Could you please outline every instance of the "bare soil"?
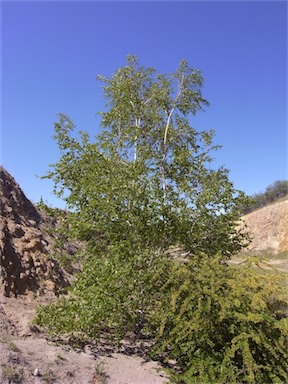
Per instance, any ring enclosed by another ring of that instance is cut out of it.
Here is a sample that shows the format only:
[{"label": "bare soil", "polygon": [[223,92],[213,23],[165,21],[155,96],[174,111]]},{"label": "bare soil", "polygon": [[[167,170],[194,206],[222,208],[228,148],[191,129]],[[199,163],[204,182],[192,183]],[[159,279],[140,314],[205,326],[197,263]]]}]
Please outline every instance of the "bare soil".
[{"label": "bare soil", "polygon": [[282,200],[261,208],[242,217],[243,221],[247,225],[247,230],[250,234],[252,239],[251,243],[248,248],[247,251],[257,255],[257,254],[261,255],[266,254],[275,255],[283,253],[288,251],[288,200]]},{"label": "bare soil", "polygon": [[43,301],[48,302],[49,298],[37,298],[27,295],[16,298],[0,296],[0,384],[12,383],[39,384],[45,383],[70,384],[159,384],[167,383],[168,379],[160,365],[152,361],[145,361],[143,357],[132,354],[119,353],[108,348],[87,346],[83,349],[73,349],[68,345],[58,345],[54,342],[41,330],[33,324],[36,306]]}]

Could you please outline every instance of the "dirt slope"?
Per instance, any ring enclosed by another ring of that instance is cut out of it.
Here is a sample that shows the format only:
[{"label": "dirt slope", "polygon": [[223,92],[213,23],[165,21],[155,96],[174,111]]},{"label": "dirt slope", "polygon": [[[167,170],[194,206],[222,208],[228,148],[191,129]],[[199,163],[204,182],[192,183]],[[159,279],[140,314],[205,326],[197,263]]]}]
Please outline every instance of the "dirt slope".
[{"label": "dirt slope", "polygon": [[248,250],[256,254],[261,253],[271,254],[274,255],[288,251],[288,200],[283,200],[257,210],[248,214],[243,217],[243,220],[251,234],[252,238],[252,242],[248,248]]}]

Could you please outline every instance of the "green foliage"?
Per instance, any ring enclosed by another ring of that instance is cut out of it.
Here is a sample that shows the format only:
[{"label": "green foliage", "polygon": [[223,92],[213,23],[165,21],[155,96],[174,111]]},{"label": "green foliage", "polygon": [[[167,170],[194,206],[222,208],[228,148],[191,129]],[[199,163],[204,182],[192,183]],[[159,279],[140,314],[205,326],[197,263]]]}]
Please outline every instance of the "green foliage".
[{"label": "green foliage", "polygon": [[45,203],[41,197],[39,204],[36,205],[41,212],[44,223],[41,228],[43,232],[47,233],[51,240],[51,248],[50,257],[55,260],[57,260],[61,268],[63,268],[69,273],[75,273],[75,267],[80,258],[83,262],[83,256],[81,250],[84,246],[84,244],[80,244],[77,242],[73,233],[71,224],[74,213],[62,209],[51,207]]},{"label": "green foliage", "polygon": [[152,355],[156,358],[175,359],[181,370],[181,374],[174,374],[175,382],[192,383],[283,383],[287,382],[288,356],[287,332],[288,328],[285,276],[265,273],[255,270],[249,263],[237,269],[233,269],[222,262],[220,255],[212,258],[202,254],[196,256],[186,264],[178,264],[161,256],[144,252],[137,254],[129,254],[129,244],[123,242],[121,245],[110,247],[108,256],[90,259],[72,291],[73,297],[48,306],[39,308],[36,321],[40,325],[48,325],[50,331],[57,333],[72,333],[74,338],[97,339],[103,334],[117,341],[131,333],[135,336],[144,336],[156,339]]},{"label": "green foliage", "polygon": [[51,332],[58,333],[70,332],[75,334],[75,336],[96,339],[104,332],[109,331],[112,337],[118,339],[130,332],[136,333],[143,332],[155,303],[160,300],[160,289],[167,277],[169,269],[169,261],[162,256],[143,251],[135,254],[130,252],[129,244],[125,242],[109,247],[107,257],[94,257],[87,262],[83,271],[78,277],[72,292],[72,298],[68,299],[64,298],[58,303],[39,308],[36,320],[37,324],[48,326]]},{"label": "green foliage", "polygon": [[288,180],[278,180],[273,183],[266,188],[265,192],[254,194],[252,197],[251,203],[246,207],[243,210],[243,214],[247,214],[255,210],[270,204],[288,195]]},{"label": "green foliage", "polygon": [[270,275],[255,271],[249,265],[236,270],[222,263],[219,257],[212,259],[204,255],[191,260],[188,264],[177,266],[173,273],[162,288],[164,300],[159,303],[159,308],[155,313],[159,326],[158,338],[154,353],[161,353],[168,359],[176,359],[182,373],[180,377],[183,383],[283,383],[288,381],[288,345],[287,340],[288,320],[283,309],[288,308],[285,300],[286,290],[284,276]]},{"label": "green foliage", "polygon": [[71,219],[71,230],[78,239],[88,241],[94,251],[104,251],[108,246],[128,238],[131,245],[136,244],[144,249],[163,251],[172,245],[178,244],[192,253],[203,251],[210,255],[220,251],[224,259],[241,250],[246,236],[240,229],[236,230],[235,225],[240,216],[240,209],[248,202],[244,194],[234,188],[228,177],[228,171],[224,168],[212,169],[212,155],[220,147],[213,144],[214,131],[198,131],[190,125],[190,117],[203,109],[209,103],[202,97],[201,90],[204,80],[200,71],[191,68],[182,60],[177,71],[169,75],[158,74],[155,69],[142,67],[134,56],[128,56],[128,66],[119,68],[111,78],[98,77],[104,84],[103,89],[107,102],[108,111],[102,113],[102,131],[92,143],[87,133],[82,131],[77,138],[73,121],[62,113],[55,125],[55,138],[61,151],[61,157],[58,163],[54,164],[46,177],[53,179],[56,193],[64,198],[75,214]]}]

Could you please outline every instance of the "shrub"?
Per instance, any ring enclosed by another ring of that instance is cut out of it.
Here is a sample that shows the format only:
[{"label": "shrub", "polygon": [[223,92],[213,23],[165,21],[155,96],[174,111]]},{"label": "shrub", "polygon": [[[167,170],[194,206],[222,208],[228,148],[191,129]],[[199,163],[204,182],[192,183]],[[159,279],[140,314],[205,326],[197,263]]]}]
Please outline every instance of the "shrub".
[{"label": "shrub", "polygon": [[165,298],[159,305],[158,309],[155,313],[155,323],[159,323],[159,330],[157,342],[153,354],[160,354],[167,359],[176,359],[181,371],[180,377],[183,383],[282,383],[287,382],[288,355],[287,334],[288,321],[283,312],[285,304],[285,285],[283,285],[283,276],[277,276],[253,270],[249,265],[235,270],[220,262],[219,258],[212,259],[202,255],[196,257],[187,264],[176,266],[169,279],[161,290]]}]

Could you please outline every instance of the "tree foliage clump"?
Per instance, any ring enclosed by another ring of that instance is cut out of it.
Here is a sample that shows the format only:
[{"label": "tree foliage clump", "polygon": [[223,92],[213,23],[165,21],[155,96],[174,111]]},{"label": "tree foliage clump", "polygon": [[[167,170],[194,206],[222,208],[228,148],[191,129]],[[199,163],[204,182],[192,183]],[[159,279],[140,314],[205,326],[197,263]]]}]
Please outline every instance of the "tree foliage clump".
[{"label": "tree foliage clump", "polygon": [[128,333],[136,335],[143,334],[156,304],[161,298],[160,290],[171,270],[171,266],[167,257],[157,256],[146,251],[140,250],[136,253],[131,252],[127,247],[127,243],[123,242],[109,248],[105,257],[95,257],[86,262],[82,273],[77,276],[77,280],[71,291],[70,299],[63,298],[55,304],[39,308],[37,318],[37,324],[48,326],[52,333],[71,333],[75,338],[93,340],[98,339],[103,333],[111,336],[115,341],[125,337]]},{"label": "tree foliage clump", "polygon": [[187,264],[176,267],[162,288],[163,296],[156,313],[159,328],[158,339],[154,350],[164,355],[167,360],[172,359],[176,360],[181,369],[180,379],[185,383],[271,383],[285,383],[288,379],[288,352],[287,333],[288,329],[287,308],[287,295],[285,281],[285,276],[269,274],[253,270],[249,265],[238,269],[234,269],[222,263],[219,257],[212,259],[204,255],[194,258]]},{"label": "tree foliage clump", "polygon": [[[197,131],[191,124],[194,115],[209,104],[202,96],[203,78],[201,72],[188,66],[187,62],[181,61],[178,70],[168,75],[159,74],[155,69],[141,67],[136,57],[129,55],[127,65],[118,69],[111,79],[100,75],[107,104],[107,111],[101,113],[101,133],[92,142],[87,132],[81,131],[77,137],[73,120],[60,113],[54,136],[61,152],[60,160],[54,164],[46,177],[53,179],[56,194],[64,198],[72,214],[67,216],[69,235],[81,241],[83,270],[78,276],[69,298],[39,309],[36,321],[58,333],[70,332],[85,338],[99,338],[103,332],[118,339],[130,333],[154,338],[159,352],[175,358],[182,370],[184,382],[214,381],[256,383],[258,379],[279,380],[285,377],[286,363],[275,364],[284,358],[284,319],[280,319],[272,307],[274,294],[276,302],[280,293],[251,272],[242,271],[239,276],[223,263],[241,250],[247,240],[245,232],[238,228],[241,211],[249,199],[242,192],[235,189],[225,168],[213,166],[213,155],[220,147],[213,144],[213,131]],[[176,245],[191,257],[188,264],[178,264],[167,256],[167,250]]]},{"label": "tree foliage clump", "polygon": [[250,204],[247,205],[243,210],[243,214],[247,214],[272,203],[288,195],[288,180],[277,180],[272,184],[268,186],[264,192],[254,194],[252,197]]},{"label": "tree foliage clump", "polygon": [[129,239],[131,245],[155,251],[165,251],[172,245],[178,244],[193,254],[201,251],[209,254],[222,253],[223,258],[228,258],[242,248],[245,234],[234,226],[240,215],[240,211],[248,198],[240,191],[236,190],[229,180],[228,172],[224,167],[214,168],[212,154],[220,147],[213,144],[214,131],[198,132],[191,124],[191,117],[209,104],[202,96],[203,77],[200,71],[189,67],[183,60],[177,71],[169,75],[158,74],[155,69],[142,67],[134,56],[128,56],[128,66],[119,68],[111,78],[98,77],[104,84],[103,88],[108,110],[101,113],[101,132],[92,143],[87,132],[80,132],[80,139],[76,139],[74,122],[68,117],[61,114],[59,120],[55,125],[55,138],[61,151],[61,157],[46,176],[54,180],[56,193],[65,198],[68,207],[74,209],[74,233],[79,239],[88,241],[94,250],[96,246],[102,251],[112,244]]},{"label": "tree foliage clump", "polygon": [[59,262],[60,267],[65,269],[69,273],[75,273],[79,267],[77,265],[78,257],[77,253],[81,247],[70,232],[71,228],[69,217],[73,215],[73,213],[59,208],[51,207],[44,202],[42,198],[36,205],[37,209],[41,212],[41,216],[43,220],[42,230],[47,234],[50,239],[51,247],[50,253],[51,257]]}]

